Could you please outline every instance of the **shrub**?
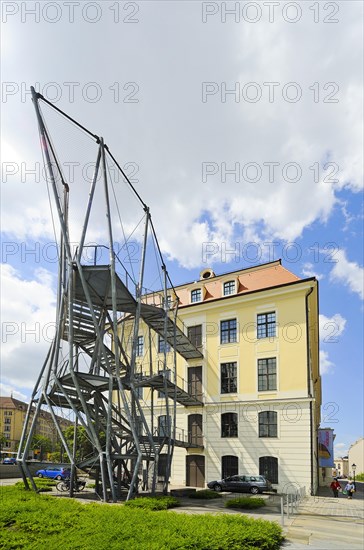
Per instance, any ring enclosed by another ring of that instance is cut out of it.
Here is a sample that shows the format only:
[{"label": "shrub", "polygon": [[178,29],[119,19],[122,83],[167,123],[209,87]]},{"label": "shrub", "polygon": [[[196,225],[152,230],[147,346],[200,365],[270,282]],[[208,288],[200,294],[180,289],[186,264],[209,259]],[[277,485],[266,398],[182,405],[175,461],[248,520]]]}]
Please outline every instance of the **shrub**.
[{"label": "shrub", "polygon": [[196,491],[196,492],[189,495],[189,498],[200,499],[211,499],[222,498],[221,494],[209,489],[204,489],[206,490],[202,490]]},{"label": "shrub", "polygon": [[178,499],[174,497],[168,496],[158,496],[156,497],[140,497],[126,502],[125,505],[134,508],[140,508],[145,510],[149,510],[153,511],[158,510],[166,510],[170,508],[176,507],[180,504]]},{"label": "shrub", "polygon": [[229,500],[225,504],[225,508],[248,509],[254,509],[266,506],[265,499],[261,498],[237,497]]},{"label": "shrub", "polygon": [[357,482],[358,481],[364,481],[364,473],[360,473],[355,476]]},{"label": "shrub", "polygon": [[283,539],[281,527],[276,523],[263,520],[257,520],[241,515],[222,514],[217,516],[206,514],[187,514],[170,511],[152,511],[117,505],[102,505],[95,503],[84,505],[70,499],[61,499],[46,495],[41,495],[13,486],[0,487],[0,548],[8,550],[37,550],[41,547],[53,550],[60,548],[64,550],[82,550],[97,549],[118,550],[126,548],[130,550],[255,550],[278,550]]}]

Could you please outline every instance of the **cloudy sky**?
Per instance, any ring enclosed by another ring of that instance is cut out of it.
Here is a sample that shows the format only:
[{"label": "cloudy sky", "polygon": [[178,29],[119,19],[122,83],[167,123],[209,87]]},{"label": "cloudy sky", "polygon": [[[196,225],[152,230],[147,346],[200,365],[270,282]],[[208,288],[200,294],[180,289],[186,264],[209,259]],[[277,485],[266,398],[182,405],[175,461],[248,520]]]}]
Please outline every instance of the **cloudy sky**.
[{"label": "cloudy sky", "polygon": [[[2,2],[2,328],[2,394],[27,399],[50,342],[54,317],[56,269],[53,225],[43,171],[37,126],[29,91],[30,85],[98,135],[102,135],[150,209],[172,280],[177,284],[197,279],[200,270],[211,265],[217,274],[280,258],[283,265],[301,277],[317,276],[320,286],[321,370],[323,377],[323,427],[335,428],[338,455],[363,434],[362,417],[363,363],[362,350],[363,277],[362,122],[362,2],[209,2],[189,1],[81,2]],[[65,170],[73,184],[75,212],[82,211],[84,188],[75,182],[87,180],[89,163],[96,160],[95,145],[80,132],[74,132],[45,109],[49,124],[59,140]],[[103,224],[95,212],[92,239],[102,236]],[[135,211],[125,208],[126,224],[132,223]],[[77,214],[72,223],[76,234]]]}]

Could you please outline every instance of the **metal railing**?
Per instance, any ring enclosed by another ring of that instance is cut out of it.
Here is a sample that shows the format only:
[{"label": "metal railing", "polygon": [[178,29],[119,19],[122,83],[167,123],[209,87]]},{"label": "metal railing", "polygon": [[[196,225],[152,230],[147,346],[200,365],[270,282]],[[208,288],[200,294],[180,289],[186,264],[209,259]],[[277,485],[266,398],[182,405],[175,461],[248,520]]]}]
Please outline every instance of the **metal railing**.
[{"label": "metal railing", "polygon": [[306,495],[306,491],[305,487],[300,487],[293,492],[280,495],[280,507],[281,523],[284,527],[285,516],[289,520],[294,514],[298,513],[299,506]]}]

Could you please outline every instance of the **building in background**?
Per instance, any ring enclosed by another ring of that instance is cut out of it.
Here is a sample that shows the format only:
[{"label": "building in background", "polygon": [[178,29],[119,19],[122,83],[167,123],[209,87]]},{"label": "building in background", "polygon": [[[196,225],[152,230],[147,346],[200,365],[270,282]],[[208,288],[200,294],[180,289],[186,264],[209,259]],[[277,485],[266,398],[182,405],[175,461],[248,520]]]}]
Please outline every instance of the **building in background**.
[{"label": "building in background", "polygon": [[[318,485],[318,429],[320,421],[321,383],[319,367],[318,300],[318,281],[314,278],[300,279],[281,265],[281,260],[217,276],[209,269],[202,270],[199,280],[175,287],[179,303],[178,315],[190,340],[203,353],[203,359],[187,359],[177,356],[177,385],[200,399],[201,405],[184,406],[177,403],[176,414],[179,437],[183,434],[191,444],[190,448],[175,447],[170,480],[172,484],[203,487],[210,481],[237,474],[265,475],[279,491],[290,491],[304,487],[307,493],[315,493]],[[137,355],[139,372],[158,371],[158,365],[150,365],[149,346],[155,347],[162,369],[165,353],[171,379],[174,371],[173,354],[163,339],[142,325],[138,335]],[[161,436],[165,430],[166,406],[161,394],[147,388],[142,388],[146,416],[152,399],[156,429]],[[171,294],[168,298],[172,310],[177,296]],[[163,448],[158,462],[163,469]]]},{"label": "building in background", "polygon": [[334,459],[334,467],[332,473],[333,477],[338,476],[345,478],[347,478],[349,474],[349,459],[348,455],[343,457]]},{"label": "building in background", "polygon": [[[18,448],[25,418],[26,413],[28,408],[28,404],[12,397],[4,397],[0,396],[0,433],[3,437],[2,451],[2,455],[14,455]],[[43,436],[51,441],[52,450],[54,450],[59,442],[59,438],[53,422],[50,413],[46,411],[41,411],[36,424],[34,435]],[[74,423],[66,419],[59,418],[62,429],[65,429]],[[36,458],[41,452],[41,449],[33,449],[31,455]]]},{"label": "building in background", "polygon": [[352,464],[356,464],[356,471],[355,469],[356,474],[364,473],[364,438],[360,438],[354,443],[350,446],[349,451],[349,461],[348,465],[349,471],[349,475],[353,478]]}]

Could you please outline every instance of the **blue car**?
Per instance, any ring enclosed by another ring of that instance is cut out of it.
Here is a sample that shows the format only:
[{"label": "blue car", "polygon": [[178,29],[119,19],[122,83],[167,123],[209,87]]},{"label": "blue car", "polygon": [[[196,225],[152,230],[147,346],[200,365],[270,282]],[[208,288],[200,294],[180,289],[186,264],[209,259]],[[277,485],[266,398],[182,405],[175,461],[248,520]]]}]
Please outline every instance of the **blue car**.
[{"label": "blue car", "polygon": [[4,464],[8,464],[15,465],[16,463],[16,458],[10,457],[12,458],[4,458],[2,462]]},{"label": "blue car", "polygon": [[61,467],[51,467],[53,468],[41,469],[36,472],[36,476],[40,478],[44,478],[42,477],[49,478],[58,480],[62,480],[65,479],[69,477],[69,470]]}]

